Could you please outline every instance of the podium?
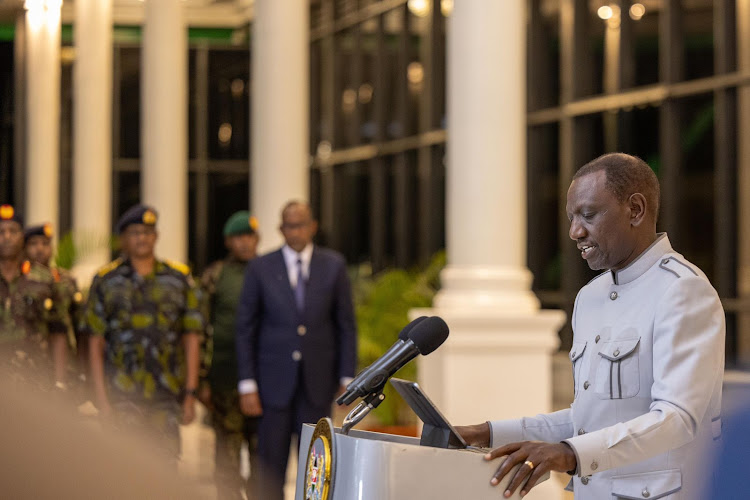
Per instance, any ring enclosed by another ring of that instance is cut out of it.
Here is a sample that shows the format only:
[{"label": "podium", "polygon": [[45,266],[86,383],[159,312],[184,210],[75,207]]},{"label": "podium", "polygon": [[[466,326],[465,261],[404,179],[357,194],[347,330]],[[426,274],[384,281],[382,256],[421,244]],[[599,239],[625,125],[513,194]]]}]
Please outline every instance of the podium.
[{"label": "podium", "polygon": [[[301,432],[295,500],[440,500],[444,499],[499,500],[515,472],[515,467],[498,486],[490,486],[490,478],[500,464],[501,460],[485,461],[483,451],[467,449],[447,449],[420,445],[420,439],[351,429],[348,435],[342,434],[340,429],[333,427],[329,419],[321,419],[317,426],[305,424]],[[520,487],[511,498],[520,500]]]}]

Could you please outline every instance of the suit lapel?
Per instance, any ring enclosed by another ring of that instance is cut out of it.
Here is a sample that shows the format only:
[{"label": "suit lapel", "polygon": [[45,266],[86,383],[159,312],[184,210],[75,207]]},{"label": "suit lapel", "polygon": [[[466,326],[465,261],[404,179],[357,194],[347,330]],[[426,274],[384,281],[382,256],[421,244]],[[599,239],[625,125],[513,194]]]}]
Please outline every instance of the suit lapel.
[{"label": "suit lapel", "polygon": [[310,264],[309,273],[305,298],[305,307],[306,311],[309,306],[310,297],[314,294],[321,280],[323,271],[324,263],[320,253],[318,251],[316,246],[314,246]]},{"label": "suit lapel", "polygon": [[279,289],[283,291],[284,294],[287,298],[293,310],[296,310],[296,304],[293,291],[290,284],[288,272],[283,254],[281,250],[277,250],[272,261],[273,265],[273,275]]}]

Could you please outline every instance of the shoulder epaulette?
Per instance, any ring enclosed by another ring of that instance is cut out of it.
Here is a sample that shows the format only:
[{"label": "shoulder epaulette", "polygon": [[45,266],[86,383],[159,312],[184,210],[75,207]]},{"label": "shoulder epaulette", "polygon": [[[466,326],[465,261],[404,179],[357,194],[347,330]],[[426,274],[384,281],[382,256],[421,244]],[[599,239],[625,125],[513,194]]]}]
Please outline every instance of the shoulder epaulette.
[{"label": "shoulder epaulette", "polygon": [[98,277],[103,277],[119,267],[122,264],[123,260],[122,258],[118,258],[103,267],[97,272]]},{"label": "shoulder epaulette", "polygon": [[688,273],[698,277],[698,273],[691,267],[687,264],[676,258],[672,256],[668,257],[664,257],[659,263],[659,267],[664,270],[674,275],[679,278]]},{"label": "shoulder epaulette", "polygon": [[164,261],[166,265],[173,269],[178,271],[184,275],[190,275],[190,269],[188,265],[175,261],[168,259]]}]

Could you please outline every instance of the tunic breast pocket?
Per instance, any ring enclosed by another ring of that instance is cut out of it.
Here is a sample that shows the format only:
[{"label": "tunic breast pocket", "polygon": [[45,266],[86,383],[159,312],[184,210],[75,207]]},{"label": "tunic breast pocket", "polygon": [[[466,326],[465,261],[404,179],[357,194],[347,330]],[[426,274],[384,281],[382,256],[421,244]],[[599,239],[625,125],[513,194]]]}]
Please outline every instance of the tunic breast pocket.
[{"label": "tunic breast pocket", "polygon": [[639,393],[640,387],[639,348],[640,338],[621,339],[603,343],[599,351],[594,380],[595,392],[599,399],[625,399],[634,397]]}]

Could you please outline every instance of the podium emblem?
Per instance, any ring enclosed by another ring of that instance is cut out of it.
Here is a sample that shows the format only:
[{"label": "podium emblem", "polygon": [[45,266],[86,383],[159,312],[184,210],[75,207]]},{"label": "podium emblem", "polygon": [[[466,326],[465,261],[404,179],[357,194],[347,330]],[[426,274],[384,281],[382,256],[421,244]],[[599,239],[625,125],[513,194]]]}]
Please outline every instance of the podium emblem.
[{"label": "podium emblem", "polygon": [[304,495],[304,500],[330,500],[332,496],[332,481],[334,469],[333,425],[329,418],[321,418],[315,428],[311,440],[309,448],[305,470]]}]

